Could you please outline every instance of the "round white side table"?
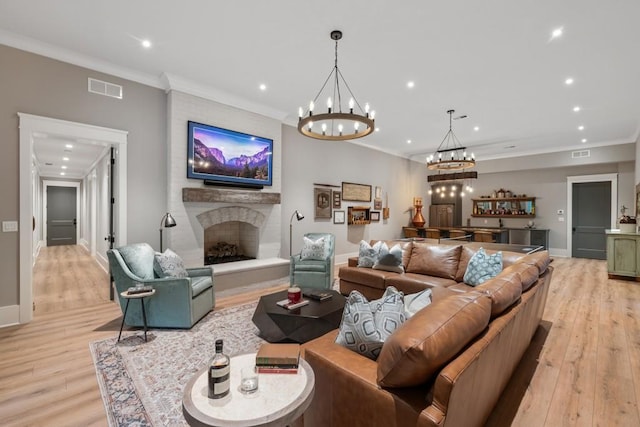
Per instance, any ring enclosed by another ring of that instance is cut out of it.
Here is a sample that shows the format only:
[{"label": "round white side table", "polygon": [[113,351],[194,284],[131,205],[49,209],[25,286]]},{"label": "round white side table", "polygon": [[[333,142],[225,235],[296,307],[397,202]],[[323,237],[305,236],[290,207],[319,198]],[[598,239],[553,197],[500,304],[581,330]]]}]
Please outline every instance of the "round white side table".
[{"label": "round white side table", "polygon": [[239,391],[240,381],[240,372],[243,366],[254,366],[256,354],[252,353],[230,357],[230,392],[225,398],[214,400],[208,398],[208,366],[198,372],[186,385],[183,398],[183,413],[189,425],[201,427],[208,426],[242,427],[255,426],[281,426],[290,424],[302,415],[311,403],[315,388],[315,376],[309,364],[301,358],[297,374],[259,374],[259,388],[257,392],[247,395],[243,394]]}]

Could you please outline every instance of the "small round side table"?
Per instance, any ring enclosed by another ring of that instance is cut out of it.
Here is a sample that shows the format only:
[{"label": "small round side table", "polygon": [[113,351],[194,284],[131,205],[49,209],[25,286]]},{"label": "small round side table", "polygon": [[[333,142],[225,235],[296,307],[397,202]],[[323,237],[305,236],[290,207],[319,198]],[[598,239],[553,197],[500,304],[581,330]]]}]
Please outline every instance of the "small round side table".
[{"label": "small round side table", "polygon": [[241,367],[254,366],[256,354],[252,353],[230,357],[230,393],[220,400],[208,399],[208,366],[198,372],[186,385],[183,397],[183,415],[190,426],[204,427],[213,426],[236,427],[263,426],[280,426],[289,425],[301,416],[311,403],[315,389],[315,378],[312,368],[304,359],[300,360],[297,374],[281,374],[263,373],[259,374],[259,390],[252,395],[244,395],[239,391]]},{"label": "small round side table", "polygon": [[120,293],[121,297],[127,300],[119,334],[117,342],[121,341],[120,340],[128,309],[130,301],[133,299],[139,299],[141,304],[143,317],[144,333],[144,339],[147,343],[147,326],[146,313],[144,303],[144,298],[150,297],[154,295],[156,291],[154,288],[149,291],[131,294],[126,291]]}]

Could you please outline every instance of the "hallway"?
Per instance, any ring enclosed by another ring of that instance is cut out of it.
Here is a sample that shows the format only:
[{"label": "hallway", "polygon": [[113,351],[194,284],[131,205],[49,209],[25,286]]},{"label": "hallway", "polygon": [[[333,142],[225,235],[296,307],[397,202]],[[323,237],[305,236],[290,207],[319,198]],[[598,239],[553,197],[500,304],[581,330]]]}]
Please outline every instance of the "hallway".
[{"label": "hallway", "polygon": [[83,247],[78,245],[41,247],[33,272],[33,290],[34,294],[35,316],[78,308],[82,308],[109,301],[108,274],[103,270]]}]

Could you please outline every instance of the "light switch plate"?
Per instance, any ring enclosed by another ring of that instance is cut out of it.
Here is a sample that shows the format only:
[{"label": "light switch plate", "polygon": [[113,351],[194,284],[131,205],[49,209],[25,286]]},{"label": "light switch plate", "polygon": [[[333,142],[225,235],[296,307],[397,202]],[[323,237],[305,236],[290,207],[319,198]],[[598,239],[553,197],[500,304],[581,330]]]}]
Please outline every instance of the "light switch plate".
[{"label": "light switch plate", "polygon": [[3,221],[2,224],[2,231],[5,232],[17,232],[18,230],[18,222],[16,221]]}]

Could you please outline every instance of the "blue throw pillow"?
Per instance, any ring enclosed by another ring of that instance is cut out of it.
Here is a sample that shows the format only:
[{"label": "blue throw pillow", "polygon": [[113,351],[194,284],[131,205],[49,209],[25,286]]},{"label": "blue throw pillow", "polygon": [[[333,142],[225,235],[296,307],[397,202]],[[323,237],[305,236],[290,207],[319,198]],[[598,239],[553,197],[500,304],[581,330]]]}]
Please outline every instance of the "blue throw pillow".
[{"label": "blue throw pillow", "polygon": [[382,298],[369,302],[359,291],[352,291],[346,301],[339,332],[336,343],[374,360],[377,358],[387,337],[391,335],[406,319],[404,312],[403,294],[392,287],[388,287]]},{"label": "blue throw pillow", "polygon": [[358,263],[357,267],[369,268],[373,267],[378,257],[379,252],[383,242],[378,240],[372,247],[367,241],[361,240],[359,248],[359,254]]},{"label": "blue throw pillow", "polygon": [[491,255],[488,255],[482,247],[471,257],[463,278],[464,283],[471,286],[476,286],[481,284],[487,280],[494,277],[500,273],[503,267],[501,251]]},{"label": "blue throw pillow", "polygon": [[399,244],[397,244],[390,249],[387,247],[386,243],[382,243],[378,256],[372,268],[374,269],[400,273],[404,273],[404,268],[402,262],[402,258],[403,252]]}]

